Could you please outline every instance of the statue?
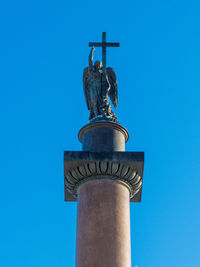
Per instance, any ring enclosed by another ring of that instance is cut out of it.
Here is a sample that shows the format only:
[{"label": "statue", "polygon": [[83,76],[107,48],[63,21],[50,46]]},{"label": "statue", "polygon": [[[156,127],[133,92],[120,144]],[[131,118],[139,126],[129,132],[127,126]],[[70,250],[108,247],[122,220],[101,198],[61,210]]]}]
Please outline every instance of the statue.
[{"label": "statue", "polygon": [[[89,57],[89,67],[85,68],[83,74],[83,83],[85,96],[88,108],[90,112],[90,116],[89,118],[91,122],[103,120],[117,122],[117,118],[112,109],[109,101],[109,97],[115,108],[117,108],[118,102],[118,94],[117,79],[114,70],[111,68],[106,68],[106,47],[119,47],[119,43],[106,42],[106,34],[104,31],[102,34],[102,42],[90,42],[88,46],[92,47]],[[96,61],[93,67],[93,54],[95,50],[94,46],[95,47],[102,47],[102,61]]]},{"label": "statue", "polygon": [[92,121],[103,120],[108,120],[112,121],[117,122],[117,118],[113,111],[112,111],[110,103],[108,98],[109,96],[115,108],[117,105],[118,97],[117,79],[114,70],[110,68],[103,69],[102,61],[96,61],[93,67],[93,55],[95,48],[93,47],[90,52],[89,59],[89,67],[85,68],[83,74],[83,79],[84,91],[88,109],[90,111],[90,115],[89,119]]}]

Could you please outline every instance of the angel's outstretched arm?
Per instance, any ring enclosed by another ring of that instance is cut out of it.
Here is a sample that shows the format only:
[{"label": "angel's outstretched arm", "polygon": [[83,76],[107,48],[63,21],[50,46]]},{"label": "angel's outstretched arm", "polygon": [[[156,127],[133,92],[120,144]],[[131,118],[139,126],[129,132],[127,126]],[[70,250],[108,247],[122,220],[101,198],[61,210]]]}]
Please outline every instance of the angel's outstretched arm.
[{"label": "angel's outstretched arm", "polygon": [[92,48],[89,55],[89,71],[91,72],[93,69],[93,54],[95,50],[95,49],[93,46]]}]

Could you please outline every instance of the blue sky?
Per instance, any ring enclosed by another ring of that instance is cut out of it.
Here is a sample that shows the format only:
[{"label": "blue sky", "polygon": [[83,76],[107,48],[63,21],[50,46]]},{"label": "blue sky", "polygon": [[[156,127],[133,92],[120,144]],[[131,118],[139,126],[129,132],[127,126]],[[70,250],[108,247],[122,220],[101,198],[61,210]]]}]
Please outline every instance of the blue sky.
[{"label": "blue sky", "polygon": [[[0,197],[0,267],[72,267],[75,263],[76,203],[64,203],[63,150],[82,150],[77,135],[80,128],[87,123],[89,115],[84,98],[82,84],[82,71],[88,63],[88,41],[101,41],[101,31],[107,31],[107,41],[120,41],[120,48],[108,48],[107,53],[107,65],[113,67],[117,74],[119,90],[119,107],[116,113],[121,124],[129,130],[130,138],[126,146],[126,151],[145,151],[145,164],[142,203],[131,205],[131,226],[132,266],[145,267],[173,267],[200,266],[199,242],[200,238],[200,205],[199,186],[200,160],[199,156],[200,146],[200,110],[199,106],[200,90],[200,1],[182,1],[178,0],[158,1],[69,1],[8,1],[0,3],[0,105],[1,128],[0,133],[0,172],[1,176]],[[101,56],[101,49],[96,49],[95,60]]]}]

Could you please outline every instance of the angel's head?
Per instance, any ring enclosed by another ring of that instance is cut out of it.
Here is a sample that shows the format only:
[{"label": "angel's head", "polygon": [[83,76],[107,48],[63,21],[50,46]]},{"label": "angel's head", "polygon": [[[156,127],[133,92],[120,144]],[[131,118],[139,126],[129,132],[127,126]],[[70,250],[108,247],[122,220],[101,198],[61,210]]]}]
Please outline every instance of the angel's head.
[{"label": "angel's head", "polygon": [[101,70],[103,66],[101,61],[96,61],[94,65],[95,72],[96,71],[100,71]]}]

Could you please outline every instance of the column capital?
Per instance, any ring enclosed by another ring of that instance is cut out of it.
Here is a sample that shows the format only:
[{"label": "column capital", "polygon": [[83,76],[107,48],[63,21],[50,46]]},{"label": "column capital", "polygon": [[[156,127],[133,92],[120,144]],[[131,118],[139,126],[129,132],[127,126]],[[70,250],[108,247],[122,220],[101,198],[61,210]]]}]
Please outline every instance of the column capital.
[{"label": "column capital", "polygon": [[64,160],[65,200],[68,201],[77,201],[77,191],[80,186],[85,183],[89,181],[101,179],[102,180],[111,180],[115,181],[124,185],[129,189],[130,193],[130,202],[141,202],[142,182],[143,176],[144,156],[144,152],[109,152],[69,151],[65,151],[64,154]]}]

